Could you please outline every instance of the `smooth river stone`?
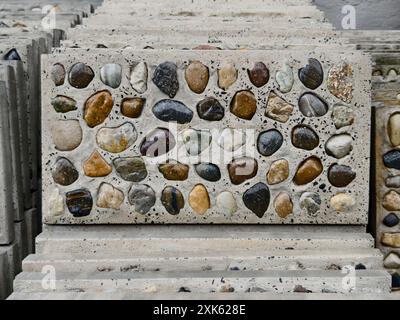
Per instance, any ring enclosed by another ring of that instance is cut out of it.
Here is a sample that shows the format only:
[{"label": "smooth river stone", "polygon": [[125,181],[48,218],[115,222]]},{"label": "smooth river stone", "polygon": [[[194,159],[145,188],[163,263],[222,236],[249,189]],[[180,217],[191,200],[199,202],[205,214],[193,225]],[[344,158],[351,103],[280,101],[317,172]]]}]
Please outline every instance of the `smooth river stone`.
[{"label": "smooth river stone", "polygon": [[136,130],[133,125],[129,123],[126,123],[118,127],[105,128],[101,128],[96,135],[96,139],[97,143],[102,149],[111,153],[119,153],[124,151],[128,149],[135,142],[137,138],[137,134]]},{"label": "smooth river stone", "polygon": [[351,107],[346,106],[342,105],[335,105],[332,110],[332,119],[336,128],[339,129],[343,127],[352,125],[354,122],[354,113]]},{"label": "smooth river stone", "polygon": [[220,104],[218,100],[212,97],[207,97],[199,102],[197,105],[197,112],[200,118],[204,120],[211,121],[217,121],[221,120],[224,116],[225,115],[225,111],[224,107]]},{"label": "smooth river stone", "polygon": [[320,209],[321,205],[321,199],[319,194],[315,192],[306,192],[301,195],[299,203],[300,204],[300,208],[307,214],[311,216],[316,216]]},{"label": "smooth river stone", "polygon": [[21,61],[21,58],[17,50],[16,49],[12,49],[6,53],[3,58],[3,60],[8,61]]},{"label": "smooth river stone", "polygon": [[238,77],[238,73],[233,63],[227,62],[223,62],[222,66],[221,67],[218,71],[218,85],[221,89],[225,90],[229,89],[229,87],[235,83]]},{"label": "smooth river stone", "polygon": [[221,179],[221,173],[219,168],[217,165],[210,163],[200,163],[195,165],[195,170],[198,175],[202,178],[206,180],[211,182],[215,182]]},{"label": "smooth river stone", "polygon": [[269,71],[265,64],[262,62],[256,62],[253,67],[253,68],[248,70],[248,75],[250,80],[253,85],[259,88],[267,84],[269,80],[270,74],[269,76]]},{"label": "smooth river stone", "polygon": [[135,97],[135,98],[124,98],[121,104],[121,111],[122,115],[123,115],[130,118],[137,118],[141,116],[146,100],[146,99],[142,98],[139,98]]},{"label": "smooth river stone", "polygon": [[108,86],[109,86],[114,89],[119,87],[121,83],[122,77],[122,69],[121,65],[112,63],[103,66],[100,70],[100,78],[103,83]]},{"label": "smooth river stone", "polygon": [[275,78],[278,85],[279,92],[286,93],[290,92],[293,86],[294,82],[294,76],[293,71],[288,62],[285,62],[282,67],[283,68],[279,69],[276,73],[276,77]]},{"label": "smooth river stone", "polygon": [[127,181],[134,182],[139,182],[145,179],[148,173],[146,167],[145,163],[141,157],[126,157],[124,158],[117,158],[113,160],[113,164],[116,169],[118,175],[123,179]]},{"label": "smooth river stone", "polygon": [[395,149],[397,150],[392,150],[388,152],[383,155],[383,161],[386,167],[395,169],[400,170],[400,150],[399,150]]},{"label": "smooth river stone", "polygon": [[165,99],[159,101],[154,105],[152,109],[153,113],[159,120],[167,122],[176,122],[180,124],[184,124],[188,123],[192,120],[193,116],[193,111],[189,109],[186,105],[181,102],[176,100]]},{"label": "smooth river stone", "polygon": [[65,96],[59,95],[57,96],[51,100],[51,103],[57,113],[65,113],[76,110],[77,109],[76,102],[74,99]]},{"label": "smooth river stone", "polygon": [[281,133],[277,130],[276,129],[272,129],[260,133],[257,140],[257,146],[258,152],[262,155],[266,156],[270,156],[272,155],[279,150],[283,143],[283,137]]},{"label": "smooth river stone", "polygon": [[381,238],[381,242],[383,245],[395,248],[400,248],[400,233],[383,233]]},{"label": "smooth river stone", "polygon": [[334,164],[329,168],[328,175],[329,182],[334,186],[337,187],[345,187],[349,185],[355,178],[356,177],[356,173],[349,166],[343,165]]},{"label": "smooth river stone", "polygon": [[66,72],[65,68],[62,64],[58,63],[57,63],[53,65],[51,71],[51,78],[54,83],[56,86],[60,86],[64,84],[65,80]]},{"label": "smooth river stone", "polygon": [[142,94],[147,91],[148,71],[147,66],[145,62],[140,62],[132,68],[130,75],[130,82],[134,90],[139,93]]},{"label": "smooth river stone", "polygon": [[347,134],[338,134],[340,135],[335,135],[328,139],[328,140],[325,145],[325,149],[326,149],[328,155],[332,156],[338,159],[342,158],[349,154],[352,150],[352,143],[353,141],[351,136]]},{"label": "smooth river stone", "polygon": [[256,184],[244,192],[243,197],[243,201],[246,207],[254,213],[260,218],[262,218],[267,210],[270,202],[270,193],[269,188],[265,184],[260,182]]},{"label": "smooth river stone", "polygon": [[[388,269],[399,269],[400,267],[400,258],[399,254],[395,253],[396,252],[392,252],[388,254],[384,260],[384,267]],[[393,288],[392,289],[393,291]]]},{"label": "smooth river stone", "polygon": [[273,92],[270,92],[267,103],[266,111],[265,112],[265,116],[274,120],[284,123],[288,121],[294,110],[294,107],[283,99],[277,95]]},{"label": "smooth river stone", "polygon": [[389,139],[393,147],[396,147],[400,145],[400,113],[394,113],[389,118],[387,127],[388,129],[388,133]]},{"label": "smooth river stone", "polygon": [[219,210],[223,213],[230,215],[237,211],[237,204],[235,199],[232,193],[228,191],[223,191],[217,196],[216,201],[217,206]]},{"label": "smooth river stone", "polygon": [[228,128],[225,128],[221,133],[219,138],[218,141],[218,145],[223,149],[227,151],[232,152],[237,150],[243,146],[246,142],[246,135],[244,130]]},{"label": "smooth river stone", "polygon": [[120,190],[112,185],[108,183],[102,183],[99,188],[97,198],[97,206],[100,208],[108,208],[116,210],[119,210],[124,200],[124,193]]},{"label": "smooth river stone", "polygon": [[179,190],[174,187],[170,186],[167,186],[162,192],[161,201],[167,212],[173,215],[177,215],[184,206],[184,198],[182,194]]},{"label": "smooth river stone", "polygon": [[165,94],[169,96],[170,98],[174,98],[178,91],[179,87],[178,77],[177,72],[177,67],[174,63],[170,62],[164,62],[157,66],[154,73],[152,80],[155,85]]},{"label": "smooth river stone", "polygon": [[397,176],[390,176],[385,179],[385,185],[390,188],[400,188],[400,175],[395,175]]},{"label": "smooth river stone", "polygon": [[146,135],[146,136],[142,141],[140,145],[140,151],[143,156],[154,157],[160,156],[167,153],[174,148],[176,144],[175,139],[168,129],[164,128],[156,128]]},{"label": "smooth river stone", "polygon": [[53,141],[57,150],[62,151],[71,151],[77,148],[81,143],[83,135],[81,127],[78,120],[57,120],[51,125],[50,129]]},{"label": "smooth river stone", "polygon": [[92,210],[93,204],[93,200],[90,191],[86,189],[79,189],[66,193],[66,204],[70,213],[75,217],[81,217],[88,216]]},{"label": "smooth river stone", "polygon": [[258,164],[256,160],[252,158],[246,157],[241,157],[243,158],[233,159],[231,163],[228,164],[228,170],[231,182],[235,185],[241,184],[247,180],[251,179],[256,176],[258,169]]},{"label": "smooth river stone", "polygon": [[391,190],[385,194],[383,198],[382,205],[386,210],[391,211],[400,211],[400,194],[397,192],[393,190]]},{"label": "smooth river stone", "polygon": [[299,125],[295,127],[294,128],[291,136],[292,140],[292,144],[297,148],[303,149],[306,150],[312,150],[317,147],[318,147],[319,143],[319,138],[315,131],[308,127],[308,126],[303,125]]},{"label": "smooth river stone", "polygon": [[305,93],[300,97],[299,102],[299,107],[302,114],[307,117],[320,117],[325,115],[328,111],[328,105],[316,95],[312,93]]},{"label": "smooth river stone", "polygon": [[336,211],[339,212],[343,212],[348,211],[355,205],[355,201],[353,197],[350,195],[343,193],[339,193],[337,194],[331,198],[330,203],[331,207]]},{"label": "smooth river stone", "polygon": [[52,217],[61,216],[64,212],[64,199],[58,188],[52,188],[52,190],[47,202],[48,204],[48,210],[46,215]]},{"label": "smooth river stone", "polygon": [[267,174],[267,180],[268,184],[273,185],[280,183],[286,180],[289,176],[289,165],[288,161],[284,159],[280,159],[280,160],[275,161],[272,163],[270,168]]},{"label": "smooth river stone", "polygon": [[353,69],[351,65],[344,61],[331,68],[328,73],[327,86],[328,89],[332,94],[346,103],[351,103],[353,96]]},{"label": "smooth river stone", "polygon": [[158,165],[158,169],[165,179],[170,180],[179,181],[183,181],[187,179],[188,177],[189,170],[189,166],[185,164],[179,163],[180,162],[170,160],[166,163]]},{"label": "smooth river stone", "polygon": [[73,183],[78,179],[79,175],[79,174],[72,162],[66,158],[62,157],[59,157],[56,161],[53,168],[52,169],[52,176],[54,181],[58,184],[63,186],[67,186],[72,184]]},{"label": "smooth river stone", "polygon": [[210,201],[208,192],[204,185],[200,184],[197,184],[192,190],[189,195],[189,203],[194,212],[198,214],[204,214],[210,207]]},{"label": "smooth river stone", "polygon": [[110,113],[113,107],[113,99],[109,91],[100,91],[91,96],[85,103],[84,108],[84,119],[89,127],[93,128],[100,124],[104,122]]},{"label": "smooth river stone", "polygon": [[231,113],[240,118],[247,120],[251,120],[256,112],[257,108],[257,101],[254,95],[251,91],[244,90],[242,91],[238,91],[233,98],[230,105],[230,109]]},{"label": "smooth river stone", "polygon": [[70,85],[74,87],[79,89],[86,88],[94,78],[94,73],[92,69],[90,67],[83,63],[75,63],[71,68],[69,72],[69,81]]},{"label": "smooth river stone", "polygon": [[294,180],[295,184],[300,185],[304,185],[311,182],[315,179],[322,173],[323,169],[322,163],[321,163],[320,159],[316,158],[317,157],[312,156],[303,161],[299,166],[296,173],[294,177]]},{"label": "smooth river stone", "polygon": [[388,227],[393,227],[399,224],[400,220],[398,216],[394,213],[389,213],[383,220],[383,224]]},{"label": "smooth river stone", "polygon": [[288,193],[286,192],[280,192],[276,197],[274,201],[274,207],[276,212],[280,218],[286,218],[288,215],[293,213],[293,204],[291,199]]},{"label": "smooth river stone", "polygon": [[156,202],[156,195],[154,191],[150,186],[144,184],[142,185],[133,185],[130,190],[128,194],[128,200],[131,205],[134,206],[134,211],[141,214],[145,214],[149,212]]},{"label": "smooth river stone", "polygon": [[316,59],[312,58],[310,58],[307,65],[299,70],[299,78],[301,81],[307,88],[312,89],[316,89],[322,84],[324,75],[322,66],[320,62]]},{"label": "smooth river stone", "polygon": [[186,129],[188,130],[186,130],[182,132],[182,136],[185,147],[188,154],[192,156],[196,156],[198,155],[210,146],[212,140],[212,136],[210,132],[206,130],[205,130]]},{"label": "smooth river stone", "polygon": [[185,70],[185,79],[190,89],[194,92],[198,94],[199,94],[203,93],[207,86],[209,79],[209,70],[207,66],[198,61],[192,61],[187,67]]},{"label": "smooth river stone", "polygon": [[96,149],[85,162],[84,160],[83,167],[83,169],[86,176],[93,177],[104,177],[108,175],[112,172],[112,168],[101,155]]}]

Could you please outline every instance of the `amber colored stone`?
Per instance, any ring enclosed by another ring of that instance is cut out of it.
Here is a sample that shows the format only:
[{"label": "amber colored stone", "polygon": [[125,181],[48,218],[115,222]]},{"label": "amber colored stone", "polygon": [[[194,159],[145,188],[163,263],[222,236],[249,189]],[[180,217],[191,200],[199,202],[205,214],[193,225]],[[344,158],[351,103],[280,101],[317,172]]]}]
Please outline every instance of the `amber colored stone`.
[{"label": "amber colored stone", "polygon": [[320,160],[316,157],[312,156],[301,163],[298,168],[294,178],[294,182],[298,185],[303,185],[309,183],[319,176],[322,172],[323,170],[323,166]]},{"label": "amber colored stone", "polygon": [[175,161],[169,161],[169,162],[162,164],[160,164],[158,168],[161,173],[163,174],[164,178],[168,180],[183,181],[187,179],[188,178],[189,166]]},{"label": "amber colored stone", "polygon": [[258,169],[258,164],[256,160],[248,157],[242,157],[244,158],[234,159],[228,166],[228,170],[231,182],[236,185],[243,183],[243,182],[256,176]]},{"label": "amber colored stone", "polygon": [[135,98],[124,98],[121,104],[121,113],[125,116],[131,118],[139,118],[142,113],[146,101],[147,100],[143,98],[139,98],[135,97]]},{"label": "amber colored stone", "polygon": [[198,94],[201,94],[206,89],[209,79],[209,70],[207,66],[206,66],[202,63],[198,61],[192,61],[188,66],[185,71],[185,79],[190,89],[194,92]]},{"label": "amber colored stone", "polygon": [[110,113],[112,109],[113,105],[113,100],[110,92],[106,91],[100,91],[91,96],[85,103],[84,110],[84,119],[88,126],[92,128],[104,122]]},{"label": "amber colored stone", "polygon": [[284,218],[286,218],[289,214],[293,213],[293,204],[291,199],[288,193],[286,192],[280,192],[276,197],[274,201],[274,206],[275,210],[279,217]]},{"label": "amber colored stone", "polygon": [[91,177],[102,177],[106,176],[112,172],[112,168],[101,155],[96,149],[85,162],[84,161],[83,167],[85,175]]},{"label": "amber colored stone", "polygon": [[240,91],[235,94],[235,95],[231,102],[230,109],[231,112],[236,116],[243,119],[247,120],[251,120],[256,112],[257,107],[257,103],[256,99],[254,95],[251,91]]}]

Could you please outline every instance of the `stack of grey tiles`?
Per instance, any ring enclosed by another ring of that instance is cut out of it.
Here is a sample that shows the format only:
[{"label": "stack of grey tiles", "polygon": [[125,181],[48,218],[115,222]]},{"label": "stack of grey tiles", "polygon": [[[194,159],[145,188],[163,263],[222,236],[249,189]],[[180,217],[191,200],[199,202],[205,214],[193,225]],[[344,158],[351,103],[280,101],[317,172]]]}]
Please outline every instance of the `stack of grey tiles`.
[{"label": "stack of grey tiles", "polygon": [[[0,299],[8,296],[12,291],[13,278],[21,271],[21,260],[34,251],[34,240],[41,228],[41,177],[40,117],[41,93],[40,76],[40,55],[51,51],[52,47],[58,46],[64,35],[65,30],[78,24],[99,5],[101,1],[81,1],[25,0],[9,0],[0,2],[0,106],[1,130],[0,143],[1,147],[0,176]],[[46,19],[55,13],[55,25],[51,25]]]}]

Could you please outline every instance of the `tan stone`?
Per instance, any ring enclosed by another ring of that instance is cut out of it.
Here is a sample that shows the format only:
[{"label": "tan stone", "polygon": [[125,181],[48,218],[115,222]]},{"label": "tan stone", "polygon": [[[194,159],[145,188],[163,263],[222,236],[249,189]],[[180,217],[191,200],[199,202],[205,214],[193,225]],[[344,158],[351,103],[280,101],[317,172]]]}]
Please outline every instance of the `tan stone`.
[{"label": "tan stone", "polygon": [[218,83],[219,87],[225,90],[227,90],[230,86],[236,82],[238,75],[237,71],[235,67],[232,63],[226,62],[224,63],[223,63],[221,68],[218,71]]},{"label": "tan stone", "polygon": [[293,106],[280,97],[278,96],[273,92],[271,92],[268,99],[267,104],[265,115],[270,118],[277,121],[284,123],[288,121],[293,112],[294,108]]},{"label": "tan stone", "polygon": [[108,208],[112,209],[119,210],[122,203],[124,199],[124,193],[120,190],[108,183],[102,183],[100,186],[98,193],[97,202],[97,206],[101,208]]},{"label": "tan stone", "polygon": [[246,91],[241,91],[237,92],[231,102],[230,109],[231,112],[236,116],[243,119],[247,120],[251,120],[253,117],[256,111],[257,107],[257,101],[254,95],[251,91],[248,91],[244,90]]},{"label": "tan stone", "polygon": [[391,144],[395,147],[399,146],[400,144],[400,113],[395,113],[390,116],[388,123],[388,134]]},{"label": "tan stone", "polygon": [[270,168],[267,174],[267,180],[268,184],[272,185],[280,183],[286,180],[289,176],[289,165],[288,161],[284,159],[280,159],[272,163]]},{"label": "tan stone", "polygon": [[172,162],[172,161],[167,163],[161,164],[159,166],[159,170],[163,175],[165,179],[170,180],[183,181],[187,179],[188,178],[189,166],[178,162]]},{"label": "tan stone", "polygon": [[98,151],[95,150],[85,162],[84,161],[83,167],[85,175],[91,177],[102,177],[106,176],[112,172],[112,168],[105,160]]},{"label": "tan stone", "polygon": [[343,101],[347,103],[351,103],[353,96],[353,69],[351,65],[344,61],[334,66],[329,70],[327,82],[327,87],[330,92],[335,96]]},{"label": "tan stone", "polygon": [[339,212],[342,212],[347,211],[352,208],[355,204],[355,201],[353,197],[347,194],[343,193],[339,193],[331,198],[330,203],[331,207],[335,210]]},{"label": "tan stone", "polygon": [[314,157],[310,157],[301,163],[298,168],[294,178],[294,182],[298,185],[303,185],[309,183],[319,176],[322,172],[323,171],[323,167],[321,162],[319,158]]},{"label": "tan stone", "polygon": [[381,238],[381,242],[383,245],[395,248],[400,248],[400,233],[383,233]]},{"label": "tan stone", "polygon": [[84,110],[84,119],[88,126],[92,128],[104,122],[110,113],[112,109],[113,105],[113,100],[110,92],[106,91],[100,91],[91,96],[85,103]]},{"label": "tan stone", "polygon": [[387,193],[384,196],[382,204],[385,209],[389,211],[400,211],[400,194],[395,191],[392,190]]},{"label": "tan stone", "polygon": [[204,185],[200,184],[197,184],[192,190],[189,195],[189,203],[193,210],[195,212],[199,214],[204,214],[210,207],[210,201],[208,192]]},{"label": "tan stone", "polygon": [[276,197],[274,201],[274,206],[275,210],[279,217],[284,218],[286,218],[289,214],[293,213],[293,204],[289,195],[287,192],[280,192]]},{"label": "tan stone", "polygon": [[192,61],[188,66],[185,71],[185,79],[190,89],[194,92],[198,94],[199,94],[203,93],[207,86],[209,79],[209,69],[205,65],[198,61]]}]

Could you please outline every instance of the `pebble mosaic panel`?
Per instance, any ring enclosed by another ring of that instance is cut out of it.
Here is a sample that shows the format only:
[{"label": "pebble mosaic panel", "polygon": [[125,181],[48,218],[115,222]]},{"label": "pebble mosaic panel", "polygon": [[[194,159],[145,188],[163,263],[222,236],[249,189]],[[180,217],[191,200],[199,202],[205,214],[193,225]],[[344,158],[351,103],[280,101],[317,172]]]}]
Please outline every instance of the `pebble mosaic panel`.
[{"label": "pebble mosaic panel", "polygon": [[43,56],[42,82],[43,174],[44,221],[49,224],[162,223],[366,224],[368,214],[369,154],[370,108],[369,92],[371,68],[368,56],[358,52],[290,51],[224,51],[92,50],[74,49],[71,53]]}]

